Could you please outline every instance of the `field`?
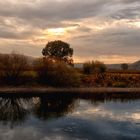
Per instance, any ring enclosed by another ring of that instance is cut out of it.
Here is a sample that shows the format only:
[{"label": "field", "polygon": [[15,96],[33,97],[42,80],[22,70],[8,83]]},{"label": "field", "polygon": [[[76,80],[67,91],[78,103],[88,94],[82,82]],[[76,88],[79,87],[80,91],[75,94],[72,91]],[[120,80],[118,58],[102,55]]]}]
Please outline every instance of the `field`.
[{"label": "field", "polygon": [[82,78],[82,82],[84,86],[93,87],[140,87],[140,71],[135,71],[127,70],[129,71],[115,70],[110,70],[104,73],[98,73],[90,75],[83,75]]}]

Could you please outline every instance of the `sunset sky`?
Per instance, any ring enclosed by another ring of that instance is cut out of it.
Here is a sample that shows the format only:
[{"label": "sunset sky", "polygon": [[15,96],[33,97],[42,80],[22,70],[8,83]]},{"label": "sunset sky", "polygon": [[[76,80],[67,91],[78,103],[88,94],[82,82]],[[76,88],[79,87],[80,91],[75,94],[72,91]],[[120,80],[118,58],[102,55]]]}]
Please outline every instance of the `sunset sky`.
[{"label": "sunset sky", "polygon": [[98,60],[103,61],[106,63],[121,63],[126,62],[130,63],[140,59],[140,0],[0,0],[0,53],[8,53],[14,51],[22,53],[26,55],[38,57],[41,56],[41,51],[48,41],[57,40],[62,40],[68,42],[74,50],[74,58],[75,62],[83,62],[89,60]]}]

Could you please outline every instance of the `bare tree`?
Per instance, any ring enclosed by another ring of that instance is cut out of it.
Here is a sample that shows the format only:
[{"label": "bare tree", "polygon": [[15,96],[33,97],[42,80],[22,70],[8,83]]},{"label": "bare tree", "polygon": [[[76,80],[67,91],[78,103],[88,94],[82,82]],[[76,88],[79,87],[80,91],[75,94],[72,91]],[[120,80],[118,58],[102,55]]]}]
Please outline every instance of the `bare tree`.
[{"label": "bare tree", "polygon": [[5,54],[0,56],[0,65],[1,77],[2,77],[9,82],[14,82],[16,81],[12,81],[15,80],[21,76],[26,69],[27,67],[28,62],[26,57],[24,55],[13,53],[9,54]]}]

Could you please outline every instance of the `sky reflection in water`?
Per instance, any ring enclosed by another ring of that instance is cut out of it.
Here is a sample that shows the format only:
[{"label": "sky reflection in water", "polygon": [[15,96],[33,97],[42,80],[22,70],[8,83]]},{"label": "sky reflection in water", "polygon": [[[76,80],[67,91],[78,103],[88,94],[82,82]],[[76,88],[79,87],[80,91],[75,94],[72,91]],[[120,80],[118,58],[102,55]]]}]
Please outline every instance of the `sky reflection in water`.
[{"label": "sky reflection in water", "polygon": [[84,99],[79,97],[75,97],[71,95],[60,95],[51,95],[39,97],[22,97],[24,98],[16,97],[0,97],[0,140],[46,140],[95,140],[93,139],[103,140],[114,139],[112,140],[125,139],[140,139],[140,109],[139,104],[140,100],[124,100],[126,101],[110,99],[99,100],[94,98]]}]

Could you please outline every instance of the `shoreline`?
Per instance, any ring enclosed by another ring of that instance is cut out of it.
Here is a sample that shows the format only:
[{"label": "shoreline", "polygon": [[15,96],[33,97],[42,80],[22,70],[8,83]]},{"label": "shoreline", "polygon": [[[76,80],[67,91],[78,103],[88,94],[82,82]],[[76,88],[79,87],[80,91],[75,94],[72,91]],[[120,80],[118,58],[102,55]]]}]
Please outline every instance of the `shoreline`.
[{"label": "shoreline", "polygon": [[140,93],[140,88],[118,88],[102,87],[92,87],[86,88],[88,87],[84,88],[58,88],[42,87],[4,87],[2,88],[1,86],[0,90],[0,94],[10,94],[8,93],[13,94],[11,93],[16,94],[24,94],[35,93],[39,94],[56,93],[94,93],[92,94],[99,93]]}]

